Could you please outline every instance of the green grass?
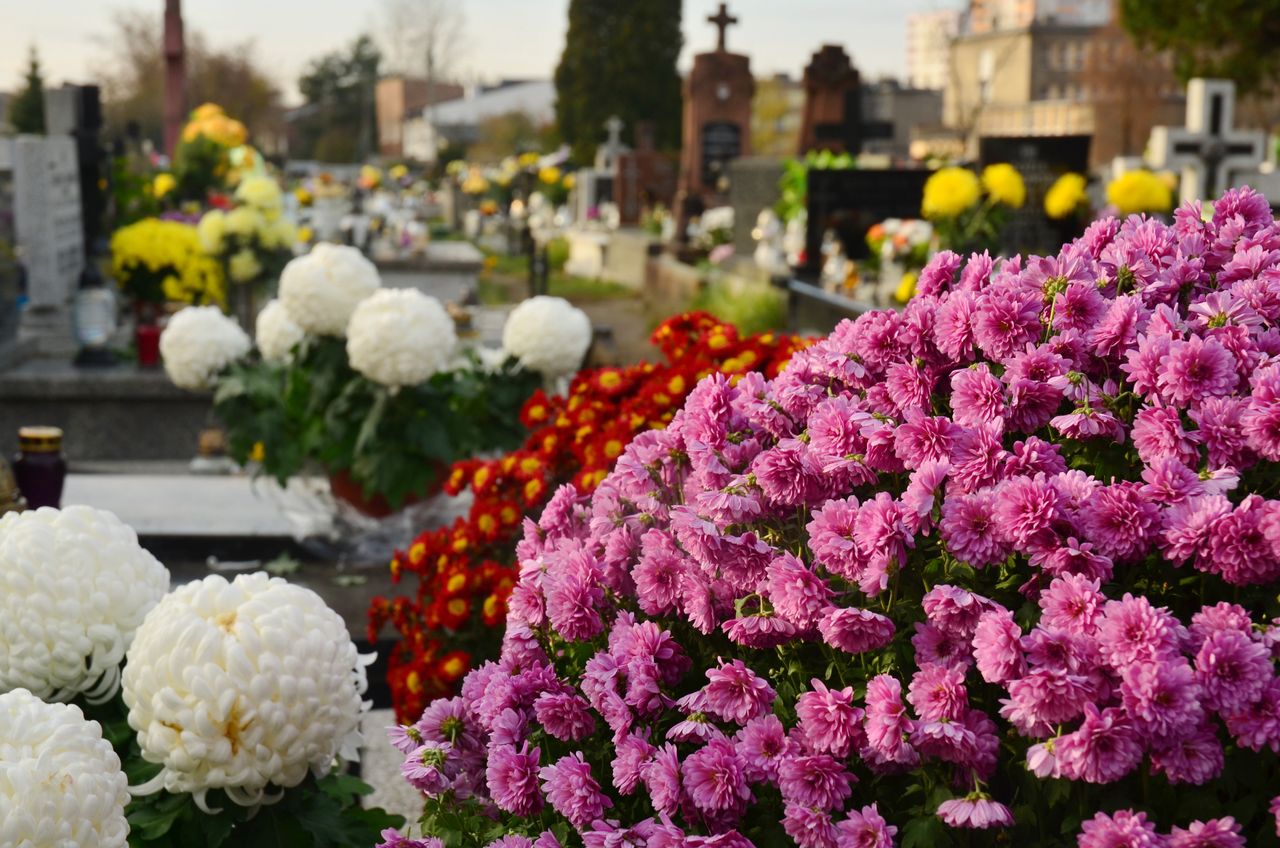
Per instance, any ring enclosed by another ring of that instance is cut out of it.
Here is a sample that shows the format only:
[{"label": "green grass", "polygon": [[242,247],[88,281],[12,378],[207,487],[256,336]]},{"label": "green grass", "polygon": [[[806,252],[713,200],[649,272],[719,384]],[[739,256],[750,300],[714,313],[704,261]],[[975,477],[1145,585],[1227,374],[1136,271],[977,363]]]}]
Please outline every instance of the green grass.
[{"label": "green grass", "polygon": [[[509,302],[517,292],[522,296],[527,292],[528,260],[526,256],[515,256],[486,252],[488,268],[479,278],[478,295],[481,302],[489,305]],[[564,274],[553,260],[552,270],[548,276],[548,286],[549,294],[570,300],[594,301],[637,297],[638,293],[624,285],[609,281],[588,279]]]},{"label": "green grass", "polygon": [[786,296],[781,289],[767,285],[751,285],[738,290],[731,290],[730,286],[717,282],[712,282],[704,287],[694,299],[690,308],[708,312],[721,320],[733,323],[743,335],[785,329],[787,317],[787,307]]}]

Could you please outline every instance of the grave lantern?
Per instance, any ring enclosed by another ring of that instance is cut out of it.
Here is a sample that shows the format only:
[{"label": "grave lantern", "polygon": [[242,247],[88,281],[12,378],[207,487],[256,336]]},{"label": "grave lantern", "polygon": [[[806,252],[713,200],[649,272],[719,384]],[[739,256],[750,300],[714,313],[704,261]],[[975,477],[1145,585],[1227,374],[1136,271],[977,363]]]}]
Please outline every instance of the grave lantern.
[{"label": "grave lantern", "polygon": [[88,261],[80,276],[80,286],[72,304],[72,317],[75,336],[81,348],[73,363],[79,366],[112,366],[117,361],[109,346],[117,327],[117,302],[114,292],[106,284],[94,261]]}]

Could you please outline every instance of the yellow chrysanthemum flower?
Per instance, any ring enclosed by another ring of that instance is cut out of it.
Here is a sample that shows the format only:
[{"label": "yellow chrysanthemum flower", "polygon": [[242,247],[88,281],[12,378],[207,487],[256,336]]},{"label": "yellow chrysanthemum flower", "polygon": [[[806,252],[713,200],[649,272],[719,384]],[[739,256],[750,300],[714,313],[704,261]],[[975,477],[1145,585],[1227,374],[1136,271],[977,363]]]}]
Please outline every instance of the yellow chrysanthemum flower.
[{"label": "yellow chrysanthemum flower", "polygon": [[208,254],[217,254],[222,251],[225,235],[225,214],[220,210],[214,209],[204,214],[197,225],[196,230],[201,250]]},{"label": "yellow chrysanthemum flower", "polygon": [[274,179],[268,176],[246,176],[240,183],[234,195],[236,200],[241,203],[246,204],[266,214],[279,211],[282,206],[282,196],[278,185]]},{"label": "yellow chrysanthemum flower", "polygon": [[521,168],[530,168],[536,166],[541,157],[537,152],[527,152],[522,154],[518,158],[518,163]]},{"label": "yellow chrysanthemum flower", "polygon": [[562,174],[559,168],[552,166],[547,166],[539,170],[538,177],[541,182],[549,185],[553,185],[559,182]]},{"label": "yellow chrysanthemum flower", "polygon": [[152,194],[157,198],[161,198],[167,195],[176,188],[176,180],[170,173],[163,172],[156,175],[152,182]]},{"label": "yellow chrysanthemum flower", "polygon": [[921,211],[922,216],[930,220],[953,218],[977,205],[981,196],[981,185],[977,176],[970,170],[958,167],[946,167],[934,172],[925,183]]},{"label": "yellow chrysanthemum flower", "polygon": [[1010,163],[995,163],[984,168],[981,177],[981,182],[984,189],[994,201],[1013,208],[1020,208],[1026,201],[1026,188],[1022,176]]},{"label": "yellow chrysanthemum flower", "polygon": [[1062,175],[1056,180],[1046,193],[1044,201],[1045,214],[1053,220],[1061,220],[1073,214],[1087,201],[1086,178],[1083,174],[1069,172]]},{"label": "yellow chrysanthemum flower", "polygon": [[249,237],[260,231],[265,225],[265,220],[262,214],[255,208],[248,206],[239,206],[225,214],[225,230],[227,234]]},{"label": "yellow chrysanthemum flower", "polygon": [[408,173],[408,167],[403,164],[398,164],[391,167],[388,171],[388,175],[394,180],[399,180],[404,178]]},{"label": "yellow chrysanthemum flower", "polygon": [[221,106],[211,102],[206,102],[191,112],[191,121],[196,122],[204,121],[216,116],[220,116],[225,114]]},{"label": "yellow chrysanthemum flower", "polygon": [[565,174],[561,182],[563,187],[567,190],[572,190],[576,183],[576,177],[574,173]]},{"label": "yellow chrysanthemum flower", "polygon": [[895,292],[895,299],[900,303],[905,304],[915,295],[918,278],[918,273],[914,271],[905,272]]},{"label": "yellow chrysanthemum flower", "polygon": [[1108,202],[1115,207],[1121,215],[1144,213],[1166,213],[1172,208],[1173,198],[1169,186],[1157,175],[1148,170],[1139,169],[1124,173],[1108,184],[1106,192]]},{"label": "yellow chrysanthemum flower", "polygon": [[256,255],[251,249],[245,248],[232,255],[228,263],[228,271],[234,283],[246,283],[256,278],[262,271],[262,266]]}]

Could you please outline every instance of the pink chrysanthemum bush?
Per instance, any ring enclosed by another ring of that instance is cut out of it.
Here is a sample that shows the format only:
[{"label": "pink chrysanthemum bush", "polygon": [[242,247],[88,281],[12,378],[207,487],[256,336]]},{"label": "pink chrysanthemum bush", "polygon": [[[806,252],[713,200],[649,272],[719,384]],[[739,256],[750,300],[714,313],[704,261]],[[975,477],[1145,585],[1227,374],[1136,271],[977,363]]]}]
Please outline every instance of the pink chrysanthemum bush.
[{"label": "pink chrysanthemum bush", "polygon": [[409,780],[429,796],[421,838],[451,845],[567,846],[879,848],[893,844],[1201,848],[1276,844],[1280,797],[1280,607],[1280,230],[1259,194],[1228,191],[1205,222],[1197,205],[1179,210],[1172,225],[1145,218],[1100,221],[1054,257],[937,256],[920,276],[919,294],[903,312],[869,312],[798,354],[777,379],[706,377],[668,428],[639,435],[590,500],[563,487],[536,523],[527,520],[501,660],[470,673],[459,697],[434,702],[416,725],[395,730]]}]

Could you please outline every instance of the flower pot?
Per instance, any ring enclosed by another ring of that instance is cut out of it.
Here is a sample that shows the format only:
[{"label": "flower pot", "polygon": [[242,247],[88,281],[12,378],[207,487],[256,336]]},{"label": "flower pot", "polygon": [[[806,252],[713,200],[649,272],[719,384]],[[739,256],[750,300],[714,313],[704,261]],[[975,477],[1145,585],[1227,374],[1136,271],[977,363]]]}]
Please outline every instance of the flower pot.
[{"label": "flower pot", "polygon": [[386,518],[398,511],[431,498],[442,491],[445,478],[445,467],[442,465],[435,477],[422,492],[408,495],[398,509],[393,507],[380,492],[366,498],[362,485],[356,482],[346,470],[332,472],[329,476],[330,490],[333,496],[354,508],[359,513],[368,517],[378,519]]}]

